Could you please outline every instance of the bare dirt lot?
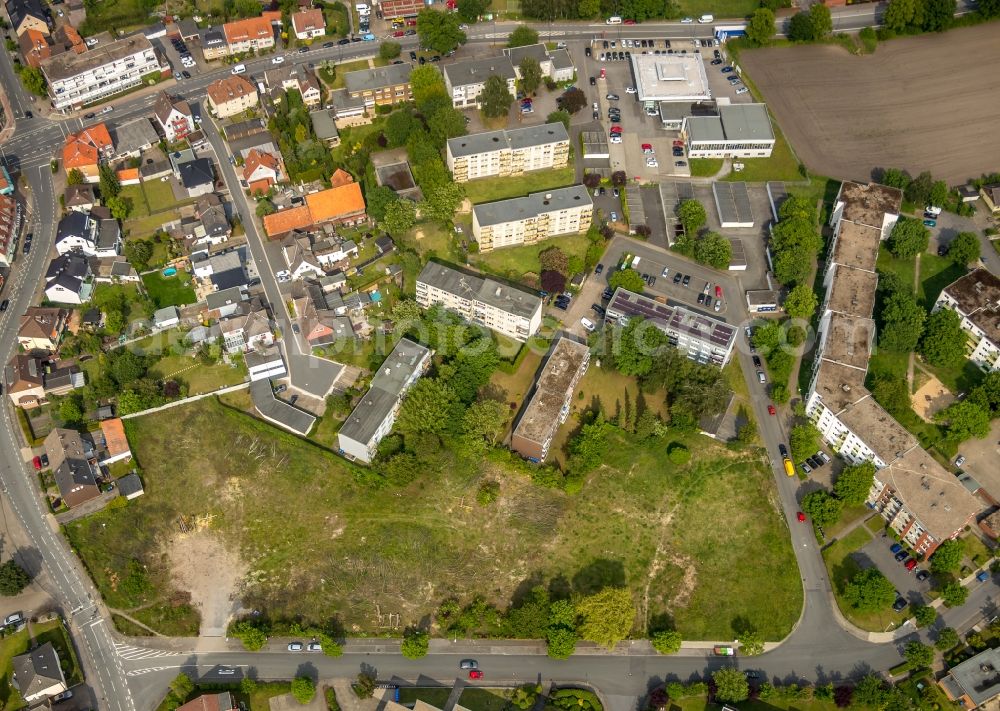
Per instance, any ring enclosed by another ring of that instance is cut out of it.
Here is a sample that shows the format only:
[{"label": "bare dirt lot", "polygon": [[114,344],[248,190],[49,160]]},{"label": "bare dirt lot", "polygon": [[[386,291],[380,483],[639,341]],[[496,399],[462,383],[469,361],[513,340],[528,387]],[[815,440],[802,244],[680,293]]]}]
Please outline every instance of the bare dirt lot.
[{"label": "bare dirt lot", "polygon": [[1000,45],[996,23],[897,40],[879,45],[874,55],[852,56],[839,46],[826,45],[777,48],[743,52],[741,63],[761,92],[800,159],[814,172],[839,179],[867,180],[877,168],[902,167],[914,175],[925,170],[953,185],[996,169],[995,154],[983,150],[993,134],[1000,109],[1000,74],[987,70],[1000,64]]},{"label": "bare dirt lot", "polygon": [[169,546],[172,571],[177,587],[190,593],[192,604],[201,612],[201,636],[223,636],[230,616],[236,612],[239,606],[236,596],[238,587],[246,571],[246,567],[236,554],[226,548],[221,538],[206,528],[180,535]]}]

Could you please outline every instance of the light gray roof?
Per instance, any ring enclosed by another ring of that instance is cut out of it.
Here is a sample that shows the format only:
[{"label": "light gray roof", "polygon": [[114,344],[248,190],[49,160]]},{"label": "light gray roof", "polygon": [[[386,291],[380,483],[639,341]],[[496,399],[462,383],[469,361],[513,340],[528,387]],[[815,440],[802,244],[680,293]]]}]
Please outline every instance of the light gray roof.
[{"label": "light gray roof", "polygon": [[[275,397],[269,379],[261,379],[251,383],[250,392],[253,403],[258,412],[265,418],[291,431],[304,436],[308,433],[317,418],[311,414]],[[252,352],[247,354],[248,360],[253,354]]]},{"label": "light gray roof", "polygon": [[339,137],[339,132],[335,123],[335,119],[334,110],[322,109],[310,112],[309,116],[314,130],[317,136],[321,140],[327,140]]},{"label": "light gray roof", "polygon": [[127,497],[131,495],[140,494],[144,493],[144,491],[141,480],[138,474],[134,472],[118,479],[116,482],[120,495]]},{"label": "light gray roof", "polygon": [[721,141],[725,140],[725,135],[720,117],[716,116],[694,116],[685,118],[687,130],[691,142],[710,141]]},{"label": "light gray roof", "polygon": [[459,270],[439,263],[429,262],[423,269],[417,279],[418,283],[422,282],[434,287],[467,299],[475,299],[491,305],[509,313],[529,318],[537,311],[542,299],[536,292],[511,286],[489,278]]},{"label": "light gray roof", "polygon": [[547,212],[560,210],[582,205],[593,206],[592,199],[588,190],[582,184],[531,194],[525,197],[475,205],[474,211],[480,226],[488,226],[526,219]]},{"label": "light gray roof", "polygon": [[41,67],[48,81],[65,79],[144,51],[153,49],[150,39],[140,34],[106,44],[102,43],[80,54],[73,52],[64,52],[42,61]]},{"label": "light gray roof", "polygon": [[403,337],[398,343],[374,376],[369,390],[355,408],[339,430],[339,434],[366,445],[372,440],[376,432],[392,411],[401,393],[421,366],[424,359],[430,352],[427,348]]},{"label": "light gray roof", "polygon": [[774,135],[765,104],[732,104],[719,107],[723,130],[727,140],[774,140]]},{"label": "light gray roof", "polygon": [[447,143],[449,151],[455,158],[507,149],[509,144],[505,130],[498,130],[478,133],[449,139]]},{"label": "light gray roof", "polygon": [[526,127],[507,131],[507,138],[512,149],[516,150],[563,141],[568,141],[569,137],[564,124],[560,121],[536,126]]},{"label": "light gray roof", "polygon": [[175,319],[179,319],[179,312],[175,306],[168,306],[155,311],[152,319],[154,324],[156,324]]},{"label": "light gray roof", "polygon": [[567,69],[575,66],[568,51],[564,49],[556,49],[550,53],[550,58],[555,69]]},{"label": "light gray roof", "polygon": [[510,58],[505,56],[469,60],[444,66],[444,74],[452,87],[484,83],[490,75],[497,75],[505,79],[515,79],[516,75]]},{"label": "light gray roof", "polygon": [[412,66],[408,63],[349,72],[344,75],[344,84],[349,93],[372,90],[409,83]]},{"label": "light gray roof", "polygon": [[64,680],[60,667],[58,656],[51,642],[47,642],[29,653],[14,657],[12,663],[15,682],[22,696],[28,696],[36,694]]},{"label": "light gray roof", "polygon": [[988,649],[960,663],[951,669],[946,679],[951,678],[971,700],[974,706],[978,706],[1000,694],[1000,649]]},{"label": "light gray roof", "polygon": [[713,194],[720,220],[723,224],[740,223],[753,223],[754,220],[746,182],[717,182],[712,184]]},{"label": "light gray roof", "polygon": [[206,305],[208,309],[213,310],[218,309],[231,304],[237,304],[245,300],[243,291],[238,287],[233,287],[219,291],[210,293],[206,297]]},{"label": "light gray roof", "polygon": [[365,102],[363,97],[352,98],[345,89],[340,89],[330,93],[327,101],[327,105],[332,105],[336,111],[364,110],[365,106]]},{"label": "light gray roof", "polygon": [[540,63],[548,60],[549,56],[544,44],[538,43],[539,44],[528,45],[512,48],[507,48],[503,49],[503,53],[509,57],[511,62],[515,67],[519,65],[522,60],[527,57],[531,57]]},{"label": "light gray roof", "polygon": [[121,125],[114,129],[114,142],[116,152],[120,154],[129,153],[154,145],[159,141],[159,136],[149,119],[144,117],[140,117]]}]

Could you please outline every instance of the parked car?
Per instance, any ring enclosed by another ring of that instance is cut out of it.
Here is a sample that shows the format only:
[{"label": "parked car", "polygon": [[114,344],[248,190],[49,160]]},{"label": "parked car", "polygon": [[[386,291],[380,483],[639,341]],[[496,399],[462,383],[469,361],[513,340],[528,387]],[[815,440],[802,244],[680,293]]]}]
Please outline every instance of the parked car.
[{"label": "parked car", "polygon": [[894,556],[896,562],[903,562],[908,556],[907,552],[903,549]]},{"label": "parked car", "polygon": [[667,276],[669,272],[669,268],[665,266],[661,273],[661,277],[665,277]]},{"label": "parked car", "polygon": [[24,615],[20,612],[14,612],[5,617],[3,622],[4,626],[11,625],[19,624],[25,621]]},{"label": "parked car", "polygon": [[960,467],[965,463],[966,459],[966,457],[962,455],[960,455],[956,458],[955,462],[955,466]]},{"label": "parked car", "polygon": [[776,410],[774,406],[772,405],[768,405],[768,411],[769,415],[774,416],[776,415]]},{"label": "parked car", "polygon": [[907,605],[906,599],[900,596],[897,597],[892,606],[893,610],[897,612],[901,612]]},{"label": "parked car", "polygon": [[898,543],[894,543],[891,547],[890,545],[890,550],[894,555],[897,554],[903,550],[903,549],[902,545]]},{"label": "parked car", "polygon": [[830,463],[831,459],[825,452],[819,451],[815,456],[820,459],[821,459],[824,464]]},{"label": "parked car", "polygon": [[984,570],[978,573],[976,577],[977,581],[981,582],[985,582],[989,579],[990,575],[989,571]]},{"label": "parked car", "polygon": [[677,284],[681,282],[683,276],[680,272],[676,272],[674,276],[673,281],[674,284]]},{"label": "parked car", "polygon": [[936,220],[930,219],[926,219],[924,220],[923,221],[923,225],[927,227],[932,227],[930,228],[936,227]]},{"label": "parked car", "polygon": [[287,649],[289,651],[303,651],[304,647],[301,642],[293,642],[288,644]]},{"label": "parked car", "polygon": [[779,443],[778,446],[779,452],[782,457],[787,457],[788,455],[788,451],[786,445],[782,443]]},{"label": "parked car", "polygon": [[9,299],[4,299],[0,304],[0,312],[3,312],[7,310],[10,302]]},{"label": "parked car", "polygon": [[646,154],[651,154],[655,152],[651,144],[645,143],[641,145],[642,152]]},{"label": "parked car", "polygon": [[802,471],[807,474],[811,473],[812,471],[812,467],[806,462],[804,462],[800,464]]},{"label": "parked car", "polygon": [[476,680],[483,678],[483,672],[480,670],[470,670],[468,675],[469,679]]},{"label": "parked car", "polygon": [[921,569],[916,572],[916,580],[921,581],[927,580],[930,576],[930,572],[925,569]]},{"label": "parked car", "polygon": [[596,329],[596,325],[586,317],[581,317],[580,322],[586,331],[592,332]]},{"label": "parked car", "polygon": [[595,270],[595,274],[598,275],[602,274],[602,273],[604,269],[604,264],[600,263],[596,266]]},{"label": "parked car", "polygon": [[682,280],[683,286],[687,287],[690,283],[691,278],[690,275],[684,275]]},{"label": "parked car", "polygon": [[34,456],[32,462],[33,468],[37,471],[41,471],[42,467],[41,460],[40,456]]},{"label": "parked car", "polygon": [[73,690],[67,690],[63,692],[52,697],[52,702],[55,703],[70,699],[73,697]]},{"label": "parked car", "polygon": [[610,93],[606,95],[606,99],[610,101],[618,101],[620,97],[616,94],[615,94]]},{"label": "parked car", "polygon": [[316,642],[312,642],[307,645],[307,651],[312,652],[323,652],[321,643]]},{"label": "parked car", "polygon": [[907,571],[912,571],[916,568],[917,564],[917,560],[911,558],[905,562],[905,567]]},{"label": "parked car", "polygon": [[460,661],[460,669],[466,670],[478,668],[478,662],[474,659],[465,659]]}]

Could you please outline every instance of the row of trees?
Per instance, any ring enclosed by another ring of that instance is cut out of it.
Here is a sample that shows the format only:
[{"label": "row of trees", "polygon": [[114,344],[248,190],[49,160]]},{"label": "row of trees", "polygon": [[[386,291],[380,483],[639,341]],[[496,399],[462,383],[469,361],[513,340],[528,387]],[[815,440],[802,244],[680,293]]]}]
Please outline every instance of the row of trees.
[{"label": "row of trees", "polygon": [[857,506],[865,502],[874,479],[875,470],[874,463],[866,462],[859,465],[845,467],[839,475],[834,485],[832,493],[824,489],[817,490],[806,495],[802,502],[803,511],[809,515],[815,525],[825,527],[838,521],[845,506]]}]

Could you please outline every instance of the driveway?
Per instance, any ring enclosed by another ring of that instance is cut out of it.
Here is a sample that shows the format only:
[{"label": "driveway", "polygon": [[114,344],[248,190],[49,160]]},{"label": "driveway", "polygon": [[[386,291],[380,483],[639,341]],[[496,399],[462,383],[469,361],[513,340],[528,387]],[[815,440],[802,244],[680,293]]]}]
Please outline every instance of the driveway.
[{"label": "driveway", "polygon": [[931,578],[924,581],[916,581],[915,573],[927,564],[921,564],[912,572],[906,570],[902,562],[896,562],[890,548],[894,541],[887,536],[877,535],[874,539],[852,555],[862,568],[876,567],[892,582],[898,592],[911,604],[925,604],[925,595],[930,589]]}]

